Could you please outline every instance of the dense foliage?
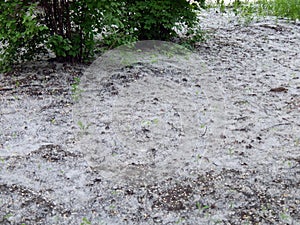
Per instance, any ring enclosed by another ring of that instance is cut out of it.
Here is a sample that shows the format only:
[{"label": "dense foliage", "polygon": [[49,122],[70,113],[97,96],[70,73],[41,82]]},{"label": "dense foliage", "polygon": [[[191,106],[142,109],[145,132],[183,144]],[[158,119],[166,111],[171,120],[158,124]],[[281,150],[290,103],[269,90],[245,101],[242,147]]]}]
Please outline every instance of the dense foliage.
[{"label": "dense foliage", "polygon": [[125,17],[126,25],[132,28],[136,28],[135,35],[140,39],[147,40],[151,39],[168,40],[176,35],[176,34],[173,28],[175,27],[179,28],[183,25],[189,27],[193,27],[197,20],[197,16],[193,9],[195,6],[184,0],[182,1],[166,0],[162,1],[158,0],[139,1],[133,0],[125,0],[124,5],[126,14]]},{"label": "dense foliage", "polygon": [[0,70],[4,70],[8,69],[15,63],[31,59],[36,56],[40,56],[41,52],[48,53],[49,50],[55,54],[58,60],[82,62],[90,59],[93,55],[95,49],[96,41],[95,36],[102,37],[102,43],[113,47],[140,39],[169,40],[177,35],[174,29],[184,26],[189,33],[195,33],[194,27],[197,21],[196,8],[196,4],[191,4],[185,0],[167,0],[163,1],[155,0],[123,0],[119,1],[115,0],[103,0],[99,1],[87,0],[7,0],[0,3],[0,41],[2,48],[0,59]]},{"label": "dense foliage", "polygon": [[[283,18],[291,21],[295,21],[300,20],[300,0],[268,0],[246,1],[235,0],[229,5],[236,14],[241,16],[246,19],[245,22],[251,22],[255,17],[260,16],[275,16],[278,18]],[[221,1],[219,1],[220,10],[223,12],[227,10],[224,0]]]},{"label": "dense foliage", "polygon": [[6,70],[10,68],[11,64],[15,62],[19,62],[27,59],[31,59],[36,53],[40,53],[44,50],[43,46],[47,29],[49,29],[46,26],[39,23],[38,18],[36,14],[37,3],[29,3],[28,1],[12,0],[8,2],[1,0],[0,7],[0,44],[2,45],[0,61],[0,70]]},{"label": "dense foliage", "polygon": [[269,15],[274,15],[281,18],[287,18],[296,21],[296,20],[300,20],[300,0],[259,0],[258,3],[259,8],[259,12],[260,14]]}]

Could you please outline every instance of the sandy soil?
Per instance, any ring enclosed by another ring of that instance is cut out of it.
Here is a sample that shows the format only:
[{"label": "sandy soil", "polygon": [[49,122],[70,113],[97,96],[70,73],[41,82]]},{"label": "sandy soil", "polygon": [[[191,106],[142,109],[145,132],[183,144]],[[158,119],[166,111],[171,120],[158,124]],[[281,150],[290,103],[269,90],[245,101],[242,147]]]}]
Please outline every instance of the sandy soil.
[{"label": "sandy soil", "polygon": [[9,74],[0,74],[0,224],[238,224],[300,224],[300,70],[300,24],[272,18],[261,19],[245,25],[243,20],[229,13],[222,14],[213,9],[201,14],[201,26],[210,35],[205,43],[201,43],[193,53],[176,48],[175,44],[167,43],[167,51],[152,50],[149,54],[133,49],[116,49],[107,53],[90,65],[71,65],[47,62],[31,63]]}]

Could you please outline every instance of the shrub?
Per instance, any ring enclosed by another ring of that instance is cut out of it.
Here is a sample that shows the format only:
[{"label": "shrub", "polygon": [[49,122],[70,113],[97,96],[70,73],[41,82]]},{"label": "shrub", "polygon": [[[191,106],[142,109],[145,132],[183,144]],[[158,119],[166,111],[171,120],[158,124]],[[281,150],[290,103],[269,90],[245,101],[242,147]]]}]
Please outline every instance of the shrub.
[{"label": "shrub", "polygon": [[81,0],[70,1],[66,0],[37,0],[33,1],[13,0],[8,0],[0,3],[0,41],[2,48],[0,58],[0,71],[6,71],[14,64],[26,60],[31,60],[42,52],[48,53],[47,49],[52,51],[56,56],[58,60],[77,62],[82,62],[88,60],[92,57],[95,44],[94,35],[103,31],[105,24],[116,23],[117,19],[112,17],[114,9],[120,4],[116,1],[102,0],[103,1]]},{"label": "shrub", "polygon": [[27,1],[13,0],[8,1],[1,1],[0,6],[0,42],[1,46],[0,63],[0,70],[5,70],[9,69],[12,65],[14,63],[33,58],[35,54],[39,54],[45,50],[43,47],[46,31],[47,33],[47,27],[39,23],[38,18],[36,14],[36,10],[37,4]]},{"label": "shrub", "polygon": [[195,4],[191,4],[186,0],[166,0],[162,1],[158,0],[123,0],[124,7],[123,20],[125,25],[124,29],[127,30],[131,29],[136,37],[140,40],[169,40],[173,37],[178,36],[173,28],[181,29],[183,25],[188,29],[192,29],[197,22],[197,14],[195,10],[198,6]]},{"label": "shrub", "polygon": [[88,60],[92,57],[95,43],[94,38],[96,33],[101,33],[104,27],[104,23],[108,23],[107,19],[104,19],[105,15],[109,10],[114,8],[118,5],[117,2],[105,0],[103,1],[81,0],[72,1],[62,0],[55,0],[51,1],[47,0],[40,0],[40,6],[45,14],[45,15],[42,21],[49,29],[50,36],[47,45],[55,54],[59,60],[82,62]]},{"label": "shrub", "polygon": [[190,35],[194,33],[193,27],[197,23],[196,4],[191,4],[185,0],[167,0],[163,1],[153,0],[148,0],[144,1],[138,0],[100,0],[102,1],[86,0],[7,0],[0,3],[0,43],[2,47],[0,58],[0,71],[7,70],[15,63],[31,59],[38,55],[42,52],[46,53],[50,50],[55,54],[58,60],[77,62],[83,62],[91,59],[93,55],[96,43],[95,36],[99,34],[103,36],[102,43],[114,47],[138,40],[150,39],[163,40],[169,40],[177,35],[174,28],[180,29],[184,25]]}]

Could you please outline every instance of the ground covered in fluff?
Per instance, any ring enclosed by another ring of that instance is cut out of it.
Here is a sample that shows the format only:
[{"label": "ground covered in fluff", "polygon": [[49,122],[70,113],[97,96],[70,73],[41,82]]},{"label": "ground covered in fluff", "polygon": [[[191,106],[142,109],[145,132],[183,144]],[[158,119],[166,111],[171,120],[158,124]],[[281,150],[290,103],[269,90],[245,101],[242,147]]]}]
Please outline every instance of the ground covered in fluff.
[{"label": "ground covered in fluff", "polygon": [[27,65],[8,74],[0,74],[0,224],[238,224],[300,224],[300,24],[273,18],[265,18],[248,22],[230,13],[219,13],[215,8],[201,13],[201,26],[208,34],[207,41],[199,44],[193,53],[187,53],[188,57],[177,50],[163,59],[155,53],[146,59],[133,57],[118,64],[119,57],[128,59],[117,50],[109,52],[91,65],[71,65],[49,62],[38,62]]}]

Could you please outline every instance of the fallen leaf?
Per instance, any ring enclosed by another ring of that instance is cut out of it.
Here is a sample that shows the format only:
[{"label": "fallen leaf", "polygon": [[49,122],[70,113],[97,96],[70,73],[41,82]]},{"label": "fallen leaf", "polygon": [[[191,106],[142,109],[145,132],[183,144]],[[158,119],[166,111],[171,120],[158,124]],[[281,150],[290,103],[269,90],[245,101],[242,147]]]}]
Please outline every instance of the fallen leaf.
[{"label": "fallen leaf", "polygon": [[273,92],[286,92],[289,90],[287,88],[281,87],[277,87],[275,88],[271,88],[270,91]]}]

